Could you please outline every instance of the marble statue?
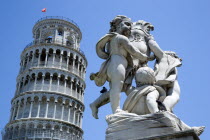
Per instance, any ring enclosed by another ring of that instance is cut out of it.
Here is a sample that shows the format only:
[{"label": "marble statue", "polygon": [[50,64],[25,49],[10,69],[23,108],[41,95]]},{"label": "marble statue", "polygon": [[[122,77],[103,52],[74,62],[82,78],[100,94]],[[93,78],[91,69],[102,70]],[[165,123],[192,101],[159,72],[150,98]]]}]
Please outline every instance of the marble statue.
[{"label": "marble statue", "polygon": [[124,110],[128,111],[130,113],[134,113],[140,115],[142,115],[152,113],[156,113],[160,111],[158,107],[158,105],[157,100],[158,100],[162,101],[166,95],[166,93],[164,89],[162,87],[155,85],[155,81],[156,81],[154,72],[151,68],[147,67],[141,67],[136,71],[135,78],[136,83],[137,87],[133,89],[129,95],[128,96],[124,104],[123,109]]},{"label": "marble statue", "polygon": [[[98,119],[98,109],[102,106],[110,102],[113,114],[106,117],[108,125],[107,134],[107,139],[131,139],[135,137],[139,137],[140,135],[139,131],[144,131],[153,132],[154,137],[161,134],[189,130],[193,130],[198,136],[203,132],[205,127],[190,127],[173,114],[173,108],[178,102],[180,98],[180,89],[178,81],[178,74],[177,67],[180,67],[182,59],[174,52],[170,51],[163,51],[149,32],[154,30],[154,26],[150,23],[143,20],[140,20],[136,22],[132,22],[130,18],[121,15],[115,17],[110,23],[110,32],[100,39],[96,45],[96,50],[98,57],[106,60],[101,66],[99,72],[90,74],[90,79],[94,81],[97,86],[103,86],[107,80],[110,86],[110,90],[102,90],[104,91],[90,106],[94,118]],[[127,96],[122,109],[120,107],[120,96],[121,92],[125,92]],[[147,62],[155,60],[155,65],[154,69],[148,67]],[[145,138],[149,136],[149,133],[142,133],[141,136]],[[132,81],[136,81],[136,87],[132,86]],[[137,127],[133,127],[133,123],[139,124]],[[123,134],[130,132],[125,138]],[[146,122],[151,118],[155,119],[155,120]],[[154,124],[157,118],[161,120]],[[119,126],[125,128],[119,130]],[[165,126],[164,130],[161,126]],[[156,128],[151,130],[152,127]]]},{"label": "marble statue", "polygon": [[[135,55],[128,55],[127,59],[128,63],[127,69],[126,70],[125,79],[123,83],[123,86],[122,91],[123,91],[128,95],[130,91],[133,87],[131,86],[135,71],[139,68],[143,66],[147,66],[147,62],[154,59],[154,55],[150,57],[151,52],[148,46],[147,45],[146,36],[148,36],[149,32],[154,29],[153,25],[147,22],[143,21],[139,21],[137,22],[132,24],[130,33],[128,36],[128,38],[131,44],[135,49],[139,51],[144,55],[146,55],[147,58],[144,62],[141,57],[140,59],[137,57],[133,56]],[[90,106],[92,110],[92,114],[94,118],[98,119],[98,108],[101,106],[110,102],[110,91],[107,92],[102,94],[101,93],[100,97],[95,100]],[[101,86],[105,83],[106,79],[108,82],[108,79],[106,75],[106,69],[104,68],[107,64],[106,60],[102,65],[100,71],[95,74],[91,74],[90,79],[95,81],[95,82],[97,86]],[[99,46],[103,40],[102,41],[103,37],[97,44],[97,52],[97,53],[100,58],[107,58],[106,54],[109,54],[109,50],[105,51],[105,45],[108,41],[109,40],[105,40],[102,45]],[[115,31],[112,26],[113,22],[111,22],[111,32]],[[104,48],[102,49],[98,49],[99,47]]]},{"label": "marble statue", "polygon": [[[120,94],[123,88],[124,82],[126,78],[126,71],[130,64],[128,61],[132,56],[138,58],[140,61],[140,63],[144,63],[147,61],[148,57],[147,55],[143,53],[131,44],[131,43],[128,38],[130,35],[131,23],[130,19],[124,16],[117,16],[111,23],[111,27],[110,32],[100,39],[96,46],[97,53],[100,58],[106,59],[106,61],[102,64],[101,69],[98,73],[94,74],[91,75],[91,78],[95,80],[97,85],[103,85],[106,80],[110,82],[110,88],[109,93],[111,105],[113,113],[119,112],[121,111],[120,106]],[[101,80],[96,80],[99,79]]]}]

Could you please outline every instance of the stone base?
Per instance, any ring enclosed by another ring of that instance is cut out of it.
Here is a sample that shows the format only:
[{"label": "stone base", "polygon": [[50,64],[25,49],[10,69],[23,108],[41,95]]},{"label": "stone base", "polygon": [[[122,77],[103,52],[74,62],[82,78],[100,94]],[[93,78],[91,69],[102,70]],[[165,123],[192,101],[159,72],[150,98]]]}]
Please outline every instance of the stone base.
[{"label": "stone base", "polygon": [[108,127],[106,131],[106,140],[137,140],[135,139],[142,140],[169,140],[199,140],[199,139],[192,129],[181,121],[180,119],[173,114],[169,112],[164,112],[152,114],[142,115],[137,115],[132,113],[120,112],[122,113],[118,113],[110,115],[106,117],[106,120],[108,124]]},{"label": "stone base", "polygon": [[182,131],[170,134],[158,136],[146,138],[140,139],[135,139],[138,140],[200,140],[199,138],[194,131],[195,130],[185,130],[187,131]]}]

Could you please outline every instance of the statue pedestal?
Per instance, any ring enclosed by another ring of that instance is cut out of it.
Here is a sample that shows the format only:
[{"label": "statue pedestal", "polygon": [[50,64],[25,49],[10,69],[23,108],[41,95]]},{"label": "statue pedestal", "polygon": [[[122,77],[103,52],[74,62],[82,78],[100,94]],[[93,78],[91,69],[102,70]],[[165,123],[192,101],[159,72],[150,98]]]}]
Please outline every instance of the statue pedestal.
[{"label": "statue pedestal", "polygon": [[118,113],[106,116],[106,120],[108,124],[108,127],[106,131],[106,140],[126,140],[131,139],[131,140],[135,139],[142,140],[161,140],[159,139],[168,140],[199,140],[199,139],[192,129],[181,121],[180,119],[173,114],[169,112],[164,112],[152,114],[142,115],[135,115],[137,114],[122,112],[124,113]]},{"label": "statue pedestal", "polygon": [[192,130],[187,130],[174,133],[165,135],[158,136],[146,138],[140,139],[137,140],[200,140],[199,138],[194,131],[195,130],[190,129]]}]

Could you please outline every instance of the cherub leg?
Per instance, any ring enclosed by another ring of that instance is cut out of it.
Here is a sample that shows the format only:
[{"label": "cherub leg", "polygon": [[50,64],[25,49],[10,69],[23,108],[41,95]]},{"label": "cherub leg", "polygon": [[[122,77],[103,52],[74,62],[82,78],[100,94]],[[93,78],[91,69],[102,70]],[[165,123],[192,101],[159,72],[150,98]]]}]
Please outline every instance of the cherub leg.
[{"label": "cherub leg", "polygon": [[117,81],[119,80],[115,80],[111,82],[110,95],[110,99],[112,110],[113,113],[117,113],[117,112],[121,111],[120,108],[120,94],[122,90],[123,86],[124,80],[121,80]]},{"label": "cherub leg", "polygon": [[177,80],[176,79],[169,90],[168,89],[167,95],[163,102],[163,103],[166,107],[167,111],[172,111],[173,107],[176,105],[180,98],[180,88]]},{"label": "cherub leg", "polygon": [[99,108],[104,105],[110,102],[110,98],[109,100],[110,95],[108,94],[110,94],[109,90],[108,92],[102,93],[94,102],[90,104],[90,107],[92,111],[92,116],[96,119],[98,119],[98,108]]},{"label": "cherub leg", "polygon": [[[96,119],[98,119],[98,109],[102,106],[109,103],[110,101],[110,93],[109,91],[105,93],[102,93],[95,101],[90,104],[90,107],[92,111],[92,116]],[[126,87],[124,83],[124,89],[125,87],[124,91],[126,94],[127,96],[133,89],[133,87],[129,84],[130,85],[126,84]]]},{"label": "cherub leg", "polygon": [[151,113],[155,113],[159,111],[157,102],[156,101],[158,100],[159,96],[159,94],[157,90],[155,90],[153,91],[148,94],[147,95],[146,100],[147,106],[150,112]]}]

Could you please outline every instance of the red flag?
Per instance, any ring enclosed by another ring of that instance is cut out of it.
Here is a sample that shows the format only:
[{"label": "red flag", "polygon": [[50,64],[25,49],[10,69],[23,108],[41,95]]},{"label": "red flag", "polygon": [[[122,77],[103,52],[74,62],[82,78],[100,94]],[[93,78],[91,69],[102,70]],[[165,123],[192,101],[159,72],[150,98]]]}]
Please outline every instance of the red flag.
[{"label": "red flag", "polygon": [[46,8],[44,8],[43,7],[42,12],[46,12]]}]

